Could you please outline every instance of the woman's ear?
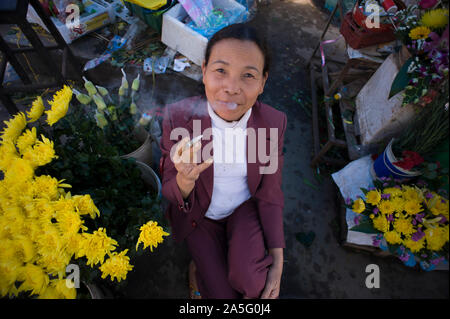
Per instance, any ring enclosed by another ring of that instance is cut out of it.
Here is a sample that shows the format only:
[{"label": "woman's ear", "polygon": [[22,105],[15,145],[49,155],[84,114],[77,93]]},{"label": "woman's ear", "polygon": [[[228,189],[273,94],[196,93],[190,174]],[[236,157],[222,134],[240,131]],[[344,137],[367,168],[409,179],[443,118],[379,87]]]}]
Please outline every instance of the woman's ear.
[{"label": "woman's ear", "polygon": [[203,59],[202,66],[201,66],[203,78],[205,77],[206,67],[206,61],[204,60]]},{"label": "woman's ear", "polygon": [[264,90],[265,84],[268,78],[268,72],[266,72],[263,77],[261,86],[259,94],[262,94]]}]

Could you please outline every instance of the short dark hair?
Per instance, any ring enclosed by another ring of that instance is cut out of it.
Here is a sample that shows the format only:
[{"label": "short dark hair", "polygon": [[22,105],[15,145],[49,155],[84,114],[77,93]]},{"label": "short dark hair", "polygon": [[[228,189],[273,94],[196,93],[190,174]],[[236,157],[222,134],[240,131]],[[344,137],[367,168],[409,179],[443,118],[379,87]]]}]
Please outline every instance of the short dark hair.
[{"label": "short dark hair", "polygon": [[264,57],[264,63],[263,74],[266,74],[269,70],[271,59],[270,52],[266,42],[264,38],[260,36],[255,28],[251,26],[246,23],[239,23],[230,25],[216,32],[208,42],[205,52],[205,65],[208,64],[211,52],[215,44],[222,40],[229,39],[236,39],[246,41],[250,41],[254,43],[258,46],[262,53]]}]

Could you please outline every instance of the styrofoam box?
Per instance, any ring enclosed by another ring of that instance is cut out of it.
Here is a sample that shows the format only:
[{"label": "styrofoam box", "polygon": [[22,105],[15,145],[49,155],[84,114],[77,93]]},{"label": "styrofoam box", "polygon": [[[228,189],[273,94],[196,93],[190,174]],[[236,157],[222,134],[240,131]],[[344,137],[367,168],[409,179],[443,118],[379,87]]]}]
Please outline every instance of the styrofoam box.
[{"label": "styrofoam box", "polygon": [[[201,66],[204,58],[204,53],[207,45],[208,39],[185,25],[182,21],[186,18],[188,14],[180,3],[178,3],[163,15],[161,41],[169,47],[181,53],[197,65]],[[225,9],[239,9],[241,6],[245,11],[245,7],[233,0],[212,0],[213,6]]]}]

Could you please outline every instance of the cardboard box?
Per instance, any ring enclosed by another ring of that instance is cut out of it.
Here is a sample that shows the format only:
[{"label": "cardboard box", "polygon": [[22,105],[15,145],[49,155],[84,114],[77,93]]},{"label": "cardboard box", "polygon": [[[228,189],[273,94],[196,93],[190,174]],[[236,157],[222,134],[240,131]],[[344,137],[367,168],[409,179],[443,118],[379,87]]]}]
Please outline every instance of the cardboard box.
[{"label": "cardboard box", "polygon": [[[163,15],[163,19],[161,41],[170,48],[181,53],[197,65],[201,66],[204,58],[204,52],[207,45],[208,39],[187,26],[182,22],[188,15],[182,5],[178,3]],[[241,8],[245,11],[245,7],[233,0],[212,0],[213,6],[225,9],[237,9]]]},{"label": "cardboard box", "polygon": [[[66,24],[54,17],[50,17],[52,21],[66,42],[68,44],[84,35],[96,30],[115,21],[115,10],[114,6],[101,0],[82,0],[86,10],[92,13],[81,13],[78,27],[69,29]],[[30,5],[27,16],[28,21],[31,22],[37,23],[48,31],[42,20],[38,17],[33,8]]]}]

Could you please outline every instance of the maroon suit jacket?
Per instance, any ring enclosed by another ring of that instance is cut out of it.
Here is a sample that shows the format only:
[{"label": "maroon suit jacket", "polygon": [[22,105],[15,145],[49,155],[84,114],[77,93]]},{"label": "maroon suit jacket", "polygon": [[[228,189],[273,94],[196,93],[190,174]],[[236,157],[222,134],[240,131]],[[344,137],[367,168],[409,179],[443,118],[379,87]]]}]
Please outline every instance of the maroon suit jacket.
[{"label": "maroon suit jacket", "polygon": [[[173,128],[182,127],[188,130],[191,138],[193,138],[193,121],[196,119],[201,121],[201,131],[207,128],[211,128],[211,119],[207,111],[207,100],[197,95],[166,106],[163,122],[163,133],[161,141],[161,149],[162,155],[160,163],[160,170],[162,177],[162,195],[170,202],[165,213],[171,224],[173,238],[178,242],[184,240],[203,220],[211,200],[213,187],[214,169],[212,165],[201,173],[192,191],[184,201],[176,181],[177,172],[170,157],[171,147],[183,138],[179,136],[177,140],[170,140],[170,134]],[[247,128],[266,128],[266,155],[269,151],[270,137],[269,128],[278,128],[278,147],[276,155],[278,159],[278,168],[274,174],[261,174],[259,168],[270,165],[261,163],[260,159],[256,155],[256,163],[248,163],[248,149],[249,145],[247,136],[247,174],[249,190],[253,200],[255,200],[267,248],[285,248],[283,221],[284,196],[281,188],[282,182],[283,150],[284,135],[286,128],[287,119],[286,114],[258,101],[252,108],[251,115],[247,123]],[[205,145],[213,141],[202,138],[202,150]],[[246,205],[250,207],[254,205]]]}]

